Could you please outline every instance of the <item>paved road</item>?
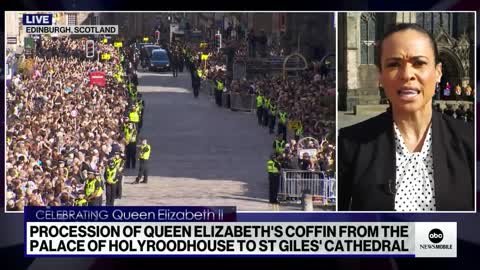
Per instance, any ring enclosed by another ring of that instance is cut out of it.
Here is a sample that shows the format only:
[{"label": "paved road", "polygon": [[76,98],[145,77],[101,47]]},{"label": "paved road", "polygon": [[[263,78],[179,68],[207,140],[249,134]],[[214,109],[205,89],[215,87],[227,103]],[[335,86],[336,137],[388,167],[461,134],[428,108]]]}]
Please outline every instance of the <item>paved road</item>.
[{"label": "paved road", "polygon": [[353,114],[353,112],[338,111],[337,113],[338,129],[346,127],[362,122],[375,116],[381,113],[368,113],[357,115]]},{"label": "paved road", "polygon": [[[199,99],[194,99],[191,90],[190,74],[186,72],[179,74],[178,78],[173,78],[170,73],[146,73],[139,73],[139,90],[142,94],[146,104],[144,123],[140,136],[147,138],[152,146],[150,161],[149,183],[136,185],[124,184],[124,197],[120,200],[116,200],[116,205],[236,205],[238,210],[244,211],[273,210],[268,203],[268,184],[265,164],[271,149],[272,139],[266,128],[261,128],[256,124],[255,115],[239,112],[234,112],[224,108],[218,108],[205,93],[201,93]],[[137,170],[129,169],[126,182],[132,182],[138,170],[137,164]],[[300,206],[294,206],[291,210],[300,210]]]}]

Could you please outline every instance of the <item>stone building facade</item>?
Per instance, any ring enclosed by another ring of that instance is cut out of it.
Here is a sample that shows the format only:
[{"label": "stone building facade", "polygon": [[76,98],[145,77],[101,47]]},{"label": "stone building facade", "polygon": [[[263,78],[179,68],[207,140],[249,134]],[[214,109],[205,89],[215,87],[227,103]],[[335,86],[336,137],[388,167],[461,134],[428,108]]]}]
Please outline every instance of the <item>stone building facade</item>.
[{"label": "stone building facade", "polygon": [[351,111],[357,105],[370,105],[381,104],[382,100],[378,85],[378,70],[374,63],[376,54],[378,53],[376,45],[391,24],[400,23],[416,23],[422,26],[433,35],[438,45],[440,61],[443,68],[443,75],[440,85],[444,86],[447,82],[454,86],[458,84],[463,87],[474,86],[474,51],[475,47],[474,40],[474,13],[409,12],[383,13],[350,12],[348,13],[339,13],[338,24],[338,54],[339,110],[346,110]]}]

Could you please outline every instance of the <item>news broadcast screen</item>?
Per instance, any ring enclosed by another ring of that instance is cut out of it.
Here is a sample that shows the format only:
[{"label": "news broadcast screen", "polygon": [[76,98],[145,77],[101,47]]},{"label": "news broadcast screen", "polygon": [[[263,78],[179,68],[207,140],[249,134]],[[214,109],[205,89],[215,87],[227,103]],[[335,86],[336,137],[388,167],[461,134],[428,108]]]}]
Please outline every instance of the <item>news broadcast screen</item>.
[{"label": "news broadcast screen", "polygon": [[[288,267],[305,267],[305,263],[336,269],[409,269],[416,266],[445,269],[474,266],[480,246],[477,192],[476,56],[478,26],[476,8],[459,2],[433,4],[427,1],[415,12],[401,5],[390,9],[374,1],[373,6],[360,4],[350,11],[338,6],[324,11],[311,8],[301,11],[210,10],[194,11],[183,9],[169,11],[154,7],[127,10],[76,1],[71,5],[18,8],[4,11],[4,115],[4,169],[1,253],[8,258],[8,269],[39,269],[65,266],[74,269],[117,269],[121,257],[125,265],[141,268],[158,267],[164,259],[173,258],[183,262],[198,259],[266,259]],[[138,258],[157,259],[144,265]]]}]

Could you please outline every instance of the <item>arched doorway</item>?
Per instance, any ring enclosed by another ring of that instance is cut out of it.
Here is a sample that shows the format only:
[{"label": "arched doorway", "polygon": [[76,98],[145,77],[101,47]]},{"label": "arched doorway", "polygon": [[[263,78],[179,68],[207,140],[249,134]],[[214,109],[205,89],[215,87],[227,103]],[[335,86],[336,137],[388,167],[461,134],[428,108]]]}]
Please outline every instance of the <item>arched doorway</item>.
[{"label": "arched doorway", "polygon": [[466,37],[462,37],[458,40],[449,35],[442,27],[439,31],[435,39],[437,43],[438,47],[440,62],[442,63],[443,75],[441,81],[441,89],[445,87],[446,82],[449,82],[453,89],[457,84],[463,87],[470,83],[470,80],[468,72],[469,68],[468,65],[469,61],[469,42]]},{"label": "arched doorway", "polygon": [[[289,55],[284,59],[283,66],[283,79],[285,80],[292,75],[294,76],[292,77],[297,77],[299,76],[298,72],[308,69],[308,65],[307,61],[303,55],[299,53],[294,53],[290,55]],[[295,74],[290,74],[293,73]]]},{"label": "arched doorway", "polygon": [[442,75],[440,83],[440,89],[444,89],[448,81],[452,88],[453,89],[457,84],[462,86],[462,80],[464,76],[460,61],[454,53],[447,49],[439,49],[439,60],[442,64]]}]

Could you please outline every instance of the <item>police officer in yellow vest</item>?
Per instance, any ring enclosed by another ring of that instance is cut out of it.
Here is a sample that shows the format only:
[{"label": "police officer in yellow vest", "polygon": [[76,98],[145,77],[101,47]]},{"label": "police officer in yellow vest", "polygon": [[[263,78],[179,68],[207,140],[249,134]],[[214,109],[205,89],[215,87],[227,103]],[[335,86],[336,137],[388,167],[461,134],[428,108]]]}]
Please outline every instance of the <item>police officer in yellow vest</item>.
[{"label": "police officer in yellow vest", "polygon": [[273,204],[277,204],[278,202],[277,198],[280,181],[280,165],[278,161],[277,160],[276,155],[272,154],[270,158],[267,162],[267,168],[269,180],[269,202]]},{"label": "police officer in yellow vest", "polygon": [[201,68],[198,68],[197,71],[197,76],[202,79],[204,76],[203,77],[203,72]]},{"label": "police officer in yellow vest", "polygon": [[142,100],[142,95],[140,92],[137,97],[136,103],[137,111],[139,115],[139,118],[138,131],[140,131],[142,127],[143,123],[144,108],[145,106],[143,98]]},{"label": "police officer in yellow vest", "polygon": [[276,109],[277,109],[276,105],[272,102],[270,102],[270,106],[268,114],[269,130],[269,134],[273,134],[274,133],[274,129],[276,120]]},{"label": "police officer in yellow vest", "polygon": [[115,154],[112,160],[114,163],[117,170],[116,177],[117,181],[116,186],[115,198],[117,199],[121,199],[122,195],[122,186],[123,176],[122,174],[124,166],[125,161],[122,157],[120,152],[115,152]]},{"label": "police officer in yellow vest", "polygon": [[127,86],[128,91],[130,99],[133,100],[135,100],[138,94],[137,88],[133,83],[129,83]]},{"label": "police officer in yellow vest", "polygon": [[135,169],[136,157],[136,144],[137,132],[135,128],[134,124],[131,123],[126,127],[124,129],[125,142],[127,143],[126,152],[126,167],[127,169],[131,167],[131,168]]},{"label": "police officer in yellow vest", "polygon": [[198,98],[199,94],[199,92],[201,85],[201,78],[198,74],[192,73],[191,79],[192,83],[192,87],[194,96],[196,98]]},{"label": "police officer in yellow vest", "polygon": [[87,206],[88,203],[86,199],[85,198],[85,194],[79,194],[78,197],[78,199],[76,200],[74,205],[77,206]]},{"label": "police officer in yellow vest", "polygon": [[170,59],[170,69],[171,67],[173,77],[178,77],[178,72],[179,66],[178,61],[179,63],[179,57],[177,52],[176,51],[172,51]]},{"label": "police officer in yellow vest", "polygon": [[132,124],[133,122],[137,128],[138,131],[138,124],[140,121],[140,117],[139,110],[138,106],[134,105],[133,106],[130,112],[129,113],[129,120]]},{"label": "police officer in yellow vest", "polygon": [[88,206],[101,206],[102,204],[102,196],[103,192],[102,181],[99,177],[95,177],[95,173],[91,171],[88,172],[88,177],[85,183],[85,193],[86,199],[88,202]]},{"label": "police officer in yellow vest", "polygon": [[268,114],[270,107],[270,99],[265,95],[263,99],[263,113],[262,117],[263,125],[266,126],[268,125],[268,121],[269,119]]},{"label": "police officer in yellow vest", "polygon": [[303,125],[301,122],[300,125],[295,131],[295,137],[294,137],[297,142],[302,136],[303,138]]},{"label": "police officer in yellow vest", "polygon": [[281,137],[277,135],[277,138],[274,140],[273,145],[274,150],[276,154],[280,154],[284,152],[285,151],[286,141],[282,139],[281,138]]},{"label": "police officer in yellow vest", "polygon": [[287,134],[286,122],[287,120],[287,113],[282,111],[280,111],[278,112],[279,120],[277,127],[277,135],[282,135],[283,140],[286,140]]},{"label": "police officer in yellow vest", "polygon": [[117,181],[118,181],[116,176],[117,172],[117,169],[115,164],[113,160],[111,160],[105,170],[104,177],[106,181],[106,205],[108,206],[112,206],[114,205],[114,201],[116,197],[116,187]]},{"label": "police officer in yellow vest", "polygon": [[257,91],[256,101],[257,115],[258,124],[261,125],[262,125],[263,106],[263,103],[264,99],[260,91]]},{"label": "police officer in yellow vest", "polygon": [[[139,155],[140,165],[138,175],[134,183],[136,184],[141,183],[147,183],[148,181],[148,162],[151,152],[151,146],[148,144],[146,139],[142,139],[142,143],[140,146],[140,151]],[[143,178],[144,178],[142,182],[139,182],[143,174]]]},{"label": "police officer in yellow vest", "polygon": [[222,105],[222,96],[223,92],[225,85],[224,87],[224,82],[219,78],[218,77],[215,81],[215,97],[216,103],[220,108]]}]

